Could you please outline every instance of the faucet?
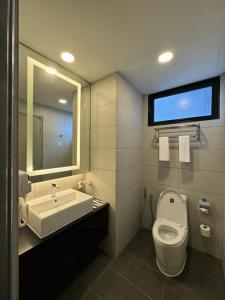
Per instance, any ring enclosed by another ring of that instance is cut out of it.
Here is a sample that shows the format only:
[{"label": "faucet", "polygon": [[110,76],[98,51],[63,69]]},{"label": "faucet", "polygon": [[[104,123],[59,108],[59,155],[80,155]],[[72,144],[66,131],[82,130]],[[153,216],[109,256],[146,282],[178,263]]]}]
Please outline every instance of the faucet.
[{"label": "faucet", "polygon": [[60,188],[57,184],[53,183],[52,182],[51,189],[51,197],[56,197],[56,190]]}]

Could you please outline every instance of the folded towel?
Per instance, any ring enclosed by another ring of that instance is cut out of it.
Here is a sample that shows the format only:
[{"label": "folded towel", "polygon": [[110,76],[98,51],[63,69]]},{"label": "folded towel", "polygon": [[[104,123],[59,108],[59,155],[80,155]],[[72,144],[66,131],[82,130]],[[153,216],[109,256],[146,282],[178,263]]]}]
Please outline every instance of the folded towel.
[{"label": "folded towel", "polygon": [[179,136],[179,161],[182,162],[189,162],[191,161],[190,156],[190,136],[188,135],[186,136]]},{"label": "folded towel", "polygon": [[159,160],[162,161],[168,161],[170,160],[169,145],[169,138],[167,137],[159,137]]}]

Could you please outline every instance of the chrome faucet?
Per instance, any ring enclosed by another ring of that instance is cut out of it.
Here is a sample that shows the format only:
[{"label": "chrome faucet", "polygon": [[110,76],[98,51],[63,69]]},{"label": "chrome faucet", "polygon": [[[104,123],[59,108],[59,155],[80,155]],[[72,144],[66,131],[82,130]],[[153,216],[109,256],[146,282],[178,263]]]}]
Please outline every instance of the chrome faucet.
[{"label": "chrome faucet", "polygon": [[51,197],[56,197],[56,190],[58,190],[60,188],[57,184],[53,183],[51,186]]}]

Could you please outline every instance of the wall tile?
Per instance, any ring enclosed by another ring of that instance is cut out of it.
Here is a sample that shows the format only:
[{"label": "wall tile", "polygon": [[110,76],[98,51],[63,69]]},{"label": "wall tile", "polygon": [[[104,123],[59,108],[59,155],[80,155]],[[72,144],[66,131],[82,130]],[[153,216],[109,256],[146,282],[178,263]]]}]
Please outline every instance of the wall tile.
[{"label": "wall tile", "polygon": [[126,79],[118,73],[117,74],[117,102],[122,104],[126,106],[130,111],[134,111],[138,113],[140,115],[142,115],[142,96]]},{"label": "wall tile", "polygon": [[149,181],[167,185],[176,186],[178,187],[178,169],[176,168],[167,167],[151,166],[143,166],[142,171],[142,180],[145,181]]},{"label": "wall tile", "polygon": [[124,249],[132,237],[135,236],[140,226],[140,203],[141,192],[140,185],[138,184],[117,195],[117,209],[116,224],[118,239],[117,241],[116,254],[117,255]]},{"label": "wall tile", "polygon": [[211,255],[219,259],[221,259],[222,255],[222,242],[221,240],[217,240],[214,236],[210,239],[205,238],[200,235],[199,236],[199,232],[192,231],[191,233],[190,231],[189,244],[190,246],[200,251],[209,255]]},{"label": "wall tile", "polygon": [[121,104],[117,104],[117,125],[124,126],[124,127],[132,129],[141,131],[142,127],[142,115],[134,111],[132,111],[126,107],[127,106]]},{"label": "wall tile", "polygon": [[225,149],[220,150],[214,149],[201,149],[191,148],[191,163],[179,163],[180,167],[182,168],[186,168],[192,170],[203,170],[208,171],[225,172]]},{"label": "wall tile", "polygon": [[93,108],[107,104],[111,103],[116,102],[116,74],[113,74],[101,80],[96,82],[97,83],[92,84],[91,92],[92,98],[91,104],[92,108]]},{"label": "wall tile", "polygon": [[120,192],[132,187],[133,186],[141,183],[141,168],[140,166],[136,166],[136,167],[131,168],[118,171],[117,173],[116,188],[117,193],[121,193]]},{"label": "wall tile", "polygon": [[139,149],[117,149],[117,170],[124,170],[122,169],[130,168],[136,166],[140,166],[141,164],[141,150]]},{"label": "wall tile", "polygon": [[[223,196],[218,196],[214,194],[209,194],[202,192],[193,191],[189,190],[179,189],[179,192],[187,195],[188,197],[189,226],[190,230],[199,234],[199,238],[201,238],[200,234],[200,230],[199,228],[200,224],[208,224],[211,228],[212,236],[217,240],[222,240],[222,233],[221,229],[223,225],[224,215],[224,200]],[[210,208],[208,216],[203,214],[198,210],[198,201],[203,198],[207,199],[211,204]]]},{"label": "wall tile", "polygon": [[95,149],[95,148],[91,150],[91,167],[93,168],[107,170],[116,171],[116,153],[115,149]]},{"label": "wall tile", "polygon": [[138,131],[137,131],[127,128],[121,126],[117,126],[117,148],[121,148],[136,149],[140,149],[141,147],[141,133]]},{"label": "wall tile", "polygon": [[91,147],[94,148],[106,148],[104,149],[112,148],[116,148],[116,127],[112,126],[113,127],[105,127],[95,128],[91,130]]},{"label": "wall tile", "polygon": [[170,160],[169,162],[159,161],[159,152],[158,148],[152,148],[148,149],[143,149],[142,152],[142,157],[143,165],[147,166],[149,165],[171,167],[179,167],[178,160],[178,150],[176,149],[170,149]]},{"label": "wall tile", "polygon": [[116,103],[112,103],[110,104],[101,106],[95,107],[97,108],[92,109],[92,128],[98,127],[111,126],[115,125],[116,123]]},{"label": "wall tile", "polygon": [[91,172],[87,173],[86,176],[86,180],[91,183],[91,185],[87,185],[87,192],[99,198],[108,202],[114,207],[115,207],[115,198],[116,178],[116,173],[112,171],[97,169],[92,169]]},{"label": "wall tile", "polygon": [[193,171],[188,169],[180,169],[179,176],[179,184],[181,188],[191,189],[194,190],[199,191],[203,191],[208,193],[212,193],[220,195],[224,195],[224,173],[212,172],[196,170]]}]

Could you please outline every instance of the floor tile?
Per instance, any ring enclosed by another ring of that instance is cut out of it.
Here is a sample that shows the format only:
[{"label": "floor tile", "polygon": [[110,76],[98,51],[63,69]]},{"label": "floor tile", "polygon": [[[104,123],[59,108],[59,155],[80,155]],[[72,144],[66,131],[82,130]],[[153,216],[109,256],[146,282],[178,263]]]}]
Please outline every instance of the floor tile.
[{"label": "floor tile", "polygon": [[91,286],[100,275],[104,272],[107,267],[108,263],[106,263],[106,258],[102,255],[97,256],[94,261],[81,273],[81,277],[85,282],[88,286]]},{"label": "floor tile", "polygon": [[224,277],[223,269],[221,261],[211,256],[201,253],[200,252],[193,249],[192,249],[188,251],[189,257],[189,264],[190,268],[193,268],[201,272],[206,275],[208,275],[214,278],[223,282],[225,282]]},{"label": "floor tile", "polygon": [[94,292],[103,300],[147,300],[152,299],[145,295],[137,289],[126,280],[115,272],[110,268],[100,277],[100,279],[94,284],[93,288]]},{"label": "floor tile", "polygon": [[188,289],[183,286],[176,283],[171,280],[168,280],[166,286],[166,288],[163,295],[162,300],[203,300],[205,299],[199,296],[194,292],[192,290]]},{"label": "floor tile", "polygon": [[161,299],[162,294],[165,287],[166,277],[162,275],[157,271],[154,270],[148,266],[144,264],[127,253],[123,253],[112,263],[112,268],[124,276],[146,294],[157,300],[157,299]]},{"label": "floor tile", "polygon": [[191,290],[197,294],[205,299],[210,300],[224,300],[225,298],[225,285],[223,282],[216,280],[211,277],[204,274],[194,269],[187,266],[184,271],[180,276],[173,279],[172,280],[178,284],[182,284],[185,287]]},{"label": "floor tile", "polygon": [[154,246],[152,234],[152,230],[144,229],[144,228],[140,230],[135,237],[135,238],[140,240],[146,243]]},{"label": "floor tile", "polygon": [[87,293],[88,287],[85,282],[84,280],[79,277],[73,281],[68,287],[68,288],[64,290],[64,292],[55,300],[76,300],[80,299]]},{"label": "floor tile", "polygon": [[[90,290],[89,292],[88,290],[88,292],[83,299],[82,297],[82,300],[100,300],[100,299],[94,292]],[[75,298],[74,300],[76,300]]]},{"label": "floor tile", "polygon": [[154,268],[158,270],[156,262],[155,248],[151,245],[143,242],[142,241],[135,238],[129,243],[125,250],[125,252],[127,252],[133,255],[145,263]]}]

